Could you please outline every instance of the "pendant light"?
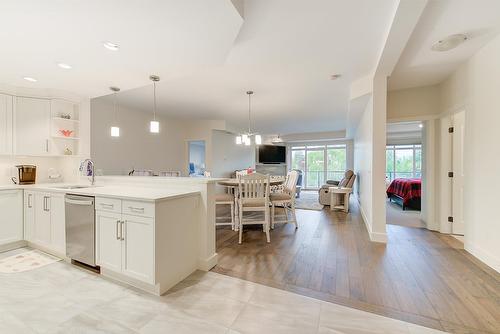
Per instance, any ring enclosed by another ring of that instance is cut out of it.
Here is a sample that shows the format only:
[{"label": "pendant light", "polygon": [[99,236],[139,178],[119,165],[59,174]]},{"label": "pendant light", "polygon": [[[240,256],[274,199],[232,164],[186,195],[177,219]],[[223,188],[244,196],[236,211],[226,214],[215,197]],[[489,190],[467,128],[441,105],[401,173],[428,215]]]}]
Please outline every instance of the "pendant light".
[{"label": "pendant light", "polygon": [[149,79],[153,82],[153,119],[150,123],[150,132],[153,133],[159,133],[159,121],[156,120],[156,82],[160,82],[160,77],[156,75],[150,75]]},{"label": "pendant light", "polygon": [[248,132],[236,136],[236,145],[240,145],[244,144],[246,146],[250,146],[251,144],[251,137],[254,137],[255,144],[257,145],[261,145],[262,143],[262,138],[260,134],[252,133],[251,130],[251,96],[255,93],[252,91],[247,91],[246,93],[248,96]]},{"label": "pendant light", "polygon": [[120,90],[120,88],[116,87],[112,87],[108,88],[113,92],[113,124],[110,129],[110,133],[112,137],[119,137],[120,135],[120,129],[117,125],[117,94]]}]

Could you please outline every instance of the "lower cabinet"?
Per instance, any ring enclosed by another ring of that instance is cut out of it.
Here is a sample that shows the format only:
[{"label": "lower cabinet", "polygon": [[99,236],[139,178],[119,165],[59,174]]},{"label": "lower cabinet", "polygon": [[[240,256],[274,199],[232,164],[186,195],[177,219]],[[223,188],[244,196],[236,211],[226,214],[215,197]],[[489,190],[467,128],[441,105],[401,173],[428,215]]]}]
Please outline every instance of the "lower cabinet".
[{"label": "lower cabinet", "polygon": [[124,275],[137,280],[152,284],[154,283],[154,218],[130,215],[119,212],[114,212],[110,209],[109,211],[96,210],[97,238],[97,263],[102,267]]},{"label": "lower cabinet", "polygon": [[25,191],[24,195],[24,213],[25,239],[59,254],[66,254],[65,229],[65,206],[63,193],[52,193],[33,191]]},{"label": "lower cabinet", "polygon": [[0,212],[2,216],[0,220],[0,245],[23,240],[23,213],[22,209],[23,201],[23,190],[0,190]]}]

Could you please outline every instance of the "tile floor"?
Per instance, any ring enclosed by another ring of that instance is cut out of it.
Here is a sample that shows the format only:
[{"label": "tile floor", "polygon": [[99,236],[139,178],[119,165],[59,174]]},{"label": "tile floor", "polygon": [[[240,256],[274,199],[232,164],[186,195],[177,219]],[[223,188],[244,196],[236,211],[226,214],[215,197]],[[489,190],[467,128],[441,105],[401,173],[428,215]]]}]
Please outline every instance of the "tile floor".
[{"label": "tile floor", "polygon": [[[314,299],[211,272],[196,272],[180,283],[164,296],[156,297],[115,283],[64,262],[58,262],[32,271],[12,274],[0,274],[0,333],[16,334],[47,333],[216,333],[274,333],[320,333],[324,334],[343,333],[404,333],[408,334],[443,333],[435,330]],[[0,258],[20,253],[23,249],[0,253]]]}]

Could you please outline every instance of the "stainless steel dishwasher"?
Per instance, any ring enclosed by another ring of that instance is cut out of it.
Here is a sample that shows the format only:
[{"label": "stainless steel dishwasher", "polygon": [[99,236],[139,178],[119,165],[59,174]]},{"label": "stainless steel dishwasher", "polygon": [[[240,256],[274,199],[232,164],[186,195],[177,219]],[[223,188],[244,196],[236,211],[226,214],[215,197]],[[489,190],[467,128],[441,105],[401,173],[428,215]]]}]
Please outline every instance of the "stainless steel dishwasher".
[{"label": "stainless steel dishwasher", "polygon": [[74,260],[92,267],[96,267],[95,258],[95,198],[88,196],[66,194],[65,199],[66,240],[66,256]]}]

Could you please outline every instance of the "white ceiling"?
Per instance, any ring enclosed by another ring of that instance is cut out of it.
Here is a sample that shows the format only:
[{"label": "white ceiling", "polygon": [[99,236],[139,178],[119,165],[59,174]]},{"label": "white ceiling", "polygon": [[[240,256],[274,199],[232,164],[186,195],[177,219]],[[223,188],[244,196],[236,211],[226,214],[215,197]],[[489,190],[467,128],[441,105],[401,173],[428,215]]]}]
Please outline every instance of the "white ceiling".
[{"label": "white ceiling", "polygon": [[[48,1],[30,0],[1,0],[0,5],[0,43],[1,47],[0,84],[65,90],[83,96],[93,97],[107,94],[111,85],[120,86],[123,90],[148,84],[151,72],[170,79],[193,72],[199,68],[223,64],[241,27],[242,19],[229,1],[180,0],[52,0]],[[104,40],[119,44],[121,48],[117,52],[106,50],[102,44]],[[72,70],[64,70],[56,66],[59,61],[73,66]],[[26,76],[35,78],[39,81],[33,84],[22,79]]]},{"label": "white ceiling", "polygon": [[[152,90],[150,86],[129,91],[124,90],[147,85],[149,73],[159,74],[162,79],[158,87],[159,108],[161,112],[176,117],[193,117],[209,119],[223,119],[238,126],[245,125],[247,105],[246,89],[255,90],[253,102],[256,129],[263,133],[290,133],[344,130],[346,125],[349,87],[352,81],[373,71],[383,44],[387,27],[391,22],[395,0],[253,0],[244,2],[244,22],[229,0],[152,0],[144,1],[54,0],[50,1],[28,0],[3,0],[0,5],[0,40],[2,47],[0,69],[0,83],[67,90],[90,97],[107,94],[110,85],[121,87],[120,100],[122,104],[146,112],[151,110]],[[121,50],[113,53],[103,48],[101,42],[106,40],[120,44]],[[75,68],[66,72],[56,66],[56,61],[72,64]],[[33,84],[23,81],[23,76],[31,76],[40,80]],[[343,77],[336,81],[329,80],[330,74],[341,73]]]},{"label": "white ceiling", "polygon": [[[462,63],[470,57],[496,35],[500,30],[500,0],[430,0],[401,57],[389,80],[389,89],[394,90],[436,84],[444,80]],[[435,52],[430,49],[431,45],[444,37],[459,33],[466,34],[470,39],[455,49],[445,52]]]}]

